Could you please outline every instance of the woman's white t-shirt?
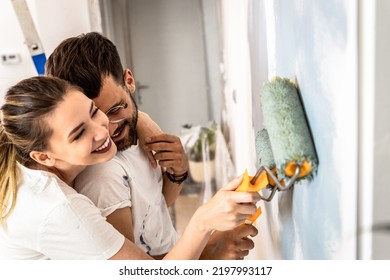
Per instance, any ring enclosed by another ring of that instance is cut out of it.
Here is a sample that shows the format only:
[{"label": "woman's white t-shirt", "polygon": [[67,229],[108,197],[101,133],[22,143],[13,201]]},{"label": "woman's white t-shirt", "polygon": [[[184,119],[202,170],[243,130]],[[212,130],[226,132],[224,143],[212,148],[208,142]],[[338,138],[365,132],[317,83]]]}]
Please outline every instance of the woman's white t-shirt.
[{"label": "woman's white t-shirt", "polygon": [[17,193],[16,204],[5,224],[0,224],[0,259],[92,259],[108,259],[120,250],[125,240],[123,236],[105,220],[96,206],[85,196],[78,193],[53,174],[43,171],[27,169],[19,164],[22,176]]}]

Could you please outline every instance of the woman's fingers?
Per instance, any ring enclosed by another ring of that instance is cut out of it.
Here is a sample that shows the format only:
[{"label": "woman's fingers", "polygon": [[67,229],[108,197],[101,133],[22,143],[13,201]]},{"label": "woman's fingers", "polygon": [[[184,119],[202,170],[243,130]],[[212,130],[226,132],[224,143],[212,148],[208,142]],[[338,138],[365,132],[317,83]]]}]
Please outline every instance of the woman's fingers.
[{"label": "woman's fingers", "polygon": [[236,211],[241,214],[245,215],[245,217],[247,217],[254,214],[257,210],[257,206],[255,204],[251,203],[248,203],[244,204],[239,204],[237,205],[237,209]]}]

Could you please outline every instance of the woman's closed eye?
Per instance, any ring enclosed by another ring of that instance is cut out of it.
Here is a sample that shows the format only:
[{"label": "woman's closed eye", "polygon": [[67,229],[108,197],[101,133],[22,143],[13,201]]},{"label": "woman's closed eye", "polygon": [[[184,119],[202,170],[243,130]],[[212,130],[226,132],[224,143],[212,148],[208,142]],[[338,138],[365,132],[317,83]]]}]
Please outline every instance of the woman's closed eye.
[{"label": "woman's closed eye", "polygon": [[[73,142],[81,138],[85,131],[84,127],[75,137],[76,138],[73,138],[72,142]],[[97,106],[93,111],[91,115],[91,119],[92,118],[95,116],[96,116],[96,115],[99,110],[99,109]]]},{"label": "woman's closed eye", "polygon": [[73,138],[72,142],[76,141],[76,140],[80,139],[83,134],[85,130],[86,129],[81,129],[81,131],[77,134],[75,138]]},{"label": "woman's closed eye", "polygon": [[94,117],[100,109],[97,107],[96,107],[93,112],[91,116],[92,117]]}]

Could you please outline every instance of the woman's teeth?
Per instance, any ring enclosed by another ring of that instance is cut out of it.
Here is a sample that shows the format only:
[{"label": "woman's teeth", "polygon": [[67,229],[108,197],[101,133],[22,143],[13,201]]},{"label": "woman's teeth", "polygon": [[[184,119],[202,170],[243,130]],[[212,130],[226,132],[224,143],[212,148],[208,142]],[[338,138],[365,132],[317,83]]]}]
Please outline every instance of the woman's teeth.
[{"label": "woman's teeth", "polygon": [[108,147],[108,146],[110,142],[110,138],[108,136],[105,142],[104,142],[102,146],[101,146],[94,150],[96,151],[100,151]]}]

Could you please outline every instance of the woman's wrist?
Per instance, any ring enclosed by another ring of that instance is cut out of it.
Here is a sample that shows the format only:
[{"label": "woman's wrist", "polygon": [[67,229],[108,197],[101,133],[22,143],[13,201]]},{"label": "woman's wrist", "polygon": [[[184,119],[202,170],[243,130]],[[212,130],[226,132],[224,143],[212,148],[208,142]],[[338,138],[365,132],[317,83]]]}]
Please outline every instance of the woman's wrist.
[{"label": "woman's wrist", "polygon": [[191,220],[193,220],[193,224],[200,233],[201,234],[207,235],[211,235],[214,230],[213,229],[207,222],[205,218],[205,215],[207,215],[206,211],[204,210],[204,206],[202,205],[197,209],[193,215]]}]

